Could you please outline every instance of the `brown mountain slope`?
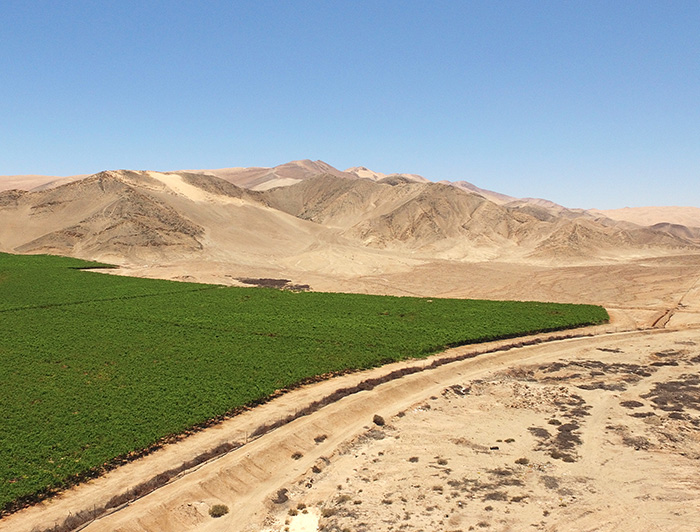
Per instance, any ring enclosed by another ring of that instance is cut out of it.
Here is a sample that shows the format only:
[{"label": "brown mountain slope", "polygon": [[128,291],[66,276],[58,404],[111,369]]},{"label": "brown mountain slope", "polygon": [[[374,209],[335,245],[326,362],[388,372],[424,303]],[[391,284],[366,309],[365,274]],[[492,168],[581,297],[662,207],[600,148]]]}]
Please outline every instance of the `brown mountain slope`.
[{"label": "brown mountain slope", "polygon": [[513,209],[518,209],[524,212],[527,212],[538,218],[545,218],[558,217],[571,219],[580,217],[595,218],[604,218],[600,214],[596,215],[590,213],[582,209],[569,209],[558,204],[547,200],[536,198],[523,198],[521,199],[513,199],[505,204],[506,207]]},{"label": "brown mountain slope", "polygon": [[439,183],[453,186],[464,191],[471,193],[476,193],[493,202],[500,205],[506,204],[516,199],[516,198],[496,192],[478,187],[466,181],[460,181],[452,182],[444,180],[445,181],[439,181]]},{"label": "brown mountain slope", "polygon": [[387,183],[379,183],[364,179],[356,180],[340,179],[328,174],[323,174],[288,187],[271,189],[260,194],[262,201],[274,208],[290,214],[296,217],[332,227],[347,229],[371,216],[389,212],[404,202],[409,200],[415,191],[419,190],[421,184],[409,184],[399,187],[395,187]]},{"label": "brown mountain slope", "polygon": [[576,211],[528,202],[517,203],[512,206],[500,206],[476,194],[466,192],[451,186],[433,183],[418,183],[401,180],[371,182],[367,180],[349,181],[326,175],[313,178],[289,187],[279,188],[261,193],[261,200],[272,207],[300,218],[326,226],[341,229],[344,236],[368,246],[384,249],[421,250],[436,257],[453,259],[484,258],[483,250],[490,250],[489,257],[500,256],[504,250],[521,257],[543,258],[595,259],[601,256],[609,256],[612,250],[643,251],[655,247],[669,251],[693,248],[693,243],[681,234],[675,235],[627,224],[621,225],[603,217],[596,218],[585,211]]},{"label": "brown mountain slope", "polygon": [[531,217],[506,210],[475,194],[470,194],[449,186],[433,183],[419,183],[397,178],[393,179],[384,178],[376,182],[365,180],[349,181],[326,175],[310,179],[292,186],[270,190],[260,194],[266,204],[300,218],[326,226],[342,229],[343,234],[366,245],[383,248],[408,246],[418,248],[446,239],[462,237],[474,244],[502,244],[509,238],[518,239],[517,230],[524,224],[536,222]]},{"label": "brown mountain slope", "polygon": [[350,179],[357,179],[354,174],[342,172],[321,160],[313,161],[306,159],[287,163],[270,168],[266,167],[232,168],[184,171],[199,174],[207,174],[216,176],[240,187],[255,190],[265,190],[280,186],[287,186],[321,174],[327,174]]},{"label": "brown mountain slope", "polygon": [[656,231],[665,233],[677,237],[689,240],[694,242],[700,244],[700,227],[688,227],[684,225],[667,223],[658,223],[649,227]]},{"label": "brown mountain slope", "polygon": [[[478,195],[466,193],[449,186],[430,183],[411,187],[411,195],[389,212],[370,217],[353,228],[353,233],[359,236],[364,242],[384,247],[405,244],[415,247],[432,245],[441,240],[459,238],[466,240],[473,244],[492,245],[505,245],[509,237],[515,242],[519,239],[518,230],[522,225],[534,222],[530,217],[515,215]],[[404,188],[407,186],[399,184],[395,188]]]},{"label": "brown mountain slope", "polygon": [[386,182],[387,179],[391,181],[397,179],[412,182],[424,183],[430,181],[424,177],[417,174],[396,173],[388,174],[373,171],[363,166],[358,166],[346,169],[345,173],[353,174],[361,179],[368,179],[374,181]]},{"label": "brown mountain slope", "polygon": [[376,182],[366,179],[348,179],[327,174],[300,180],[294,185],[262,191],[245,190],[214,176],[180,172],[172,173],[116,171],[97,174],[88,178],[51,189],[32,192],[11,191],[0,193],[0,250],[31,253],[48,252],[123,263],[131,262],[200,260],[242,265],[248,268],[271,268],[343,274],[379,273],[388,268],[406,268],[409,263],[432,260],[581,261],[608,259],[616,254],[643,256],[697,249],[693,234],[665,227],[658,230],[594,219],[591,215],[533,205],[500,206],[480,196],[443,184],[413,182],[396,176]]},{"label": "brown mountain slope", "polygon": [[[418,174],[398,173],[386,174],[374,171],[364,166],[357,166],[341,171],[320,160],[314,161],[305,159],[290,162],[274,167],[238,167],[202,170],[187,170],[182,172],[212,175],[228,181],[243,188],[258,191],[268,190],[277,187],[286,187],[320,175],[329,175],[353,180],[360,179],[391,184],[412,182],[419,183],[431,183],[428,179]],[[516,200],[513,197],[477,187],[465,181],[452,182],[448,181],[440,181],[440,183],[450,185],[467,192],[479,194],[497,204],[504,204]]]},{"label": "brown mountain slope", "polygon": [[67,254],[90,257],[110,255],[125,256],[132,254],[140,255],[139,251],[171,248],[190,251],[202,249],[196,238],[204,231],[171,207],[143,191],[143,187],[156,185],[151,177],[133,172],[102,172],[91,177],[55,188],[21,195],[9,206],[0,212],[1,218],[21,220],[22,230],[13,236],[3,231],[1,245],[18,252]]},{"label": "brown mountain slope", "polygon": [[680,236],[650,228],[635,226],[626,229],[616,225],[611,226],[583,217],[578,218],[559,220],[551,234],[539,243],[531,255],[532,258],[553,259],[560,262],[568,258],[595,257],[604,258],[628,254],[632,255],[646,252],[650,250],[687,251],[696,247],[693,242]]},{"label": "brown mountain slope", "polygon": [[0,193],[0,250],[8,252],[49,253],[77,256],[122,264],[171,264],[196,261],[209,264],[222,263],[221,270],[231,270],[232,265],[248,269],[245,276],[253,277],[269,268],[286,269],[292,263],[296,269],[337,272],[349,256],[364,257],[362,264],[341,267],[345,271],[372,271],[379,259],[369,256],[341,237],[337,231],[295,217],[265,205],[256,198],[259,193],[246,191],[213,176],[171,173],[115,171],[104,172],[78,182],[49,190],[34,192],[11,191]]}]

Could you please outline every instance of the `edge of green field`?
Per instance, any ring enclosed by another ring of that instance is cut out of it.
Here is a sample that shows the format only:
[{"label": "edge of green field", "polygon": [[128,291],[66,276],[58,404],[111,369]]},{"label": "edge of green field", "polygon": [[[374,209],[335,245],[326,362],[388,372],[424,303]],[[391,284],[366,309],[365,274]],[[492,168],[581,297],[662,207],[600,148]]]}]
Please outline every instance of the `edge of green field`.
[{"label": "edge of green field", "polygon": [[242,288],[123,277],[80,270],[110,266],[71,258],[42,255],[21,256],[0,253],[0,411],[4,423],[0,435],[0,514],[12,511],[99,472],[168,438],[316,376],[368,368],[395,361],[427,356],[453,346],[603,323],[610,318],[600,306],[549,303],[378,296],[352,294],[280,291],[262,288]]}]

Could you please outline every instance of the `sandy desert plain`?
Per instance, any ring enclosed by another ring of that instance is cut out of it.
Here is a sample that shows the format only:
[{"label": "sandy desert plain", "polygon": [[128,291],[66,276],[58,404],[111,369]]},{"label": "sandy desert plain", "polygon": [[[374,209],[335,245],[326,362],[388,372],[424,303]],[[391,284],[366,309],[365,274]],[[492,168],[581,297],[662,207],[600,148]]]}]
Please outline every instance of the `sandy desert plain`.
[{"label": "sandy desert plain", "polygon": [[[208,451],[229,444],[231,451],[184,471],[158,489],[99,515],[79,528],[88,532],[197,531],[464,531],[471,530],[620,531],[700,531],[700,219],[694,209],[663,210],[663,219],[636,211],[638,225],[597,212],[571,211],[537,200],[525,201],[453,185],[425,183],[416,176],[383,176],[359,167],[342,173],[320,162],[300,161],[272,169],[242,169],[185,173],[113,172],[52,185],[41,184],[32,176],[32,191],[0,192],[0,251],[65,254],[120,264],[116,274],[237,285],[247,278],[287,279],[315,290],[437,297],[533,300],[600,304],[612,317],[607,325],[455,348],[424,360],[400,362],[302,387],[40,503],[0,519],[0,532],[67,530],[75,518]],[[215,519],[208,514],[214,504],[227,505],[229,512]]]}]

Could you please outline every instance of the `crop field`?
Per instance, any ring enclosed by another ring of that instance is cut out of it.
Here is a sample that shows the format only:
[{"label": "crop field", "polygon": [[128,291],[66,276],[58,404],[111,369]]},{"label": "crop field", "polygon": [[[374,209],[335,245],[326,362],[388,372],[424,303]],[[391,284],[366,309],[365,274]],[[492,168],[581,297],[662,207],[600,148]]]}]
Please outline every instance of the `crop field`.
[{"label": "crop field", "polygon": [[316,375],[370,367],[407,358],[424,357],[451,346],[604,322],[609,317],[602,307],[545,303],[406,298],[311,292],[299,293],[262,288],[238,288],[122,277],[81,270],[97,265],[68,257],[0,255],[0,513],[64,487],[166,437],[178,433]]}]

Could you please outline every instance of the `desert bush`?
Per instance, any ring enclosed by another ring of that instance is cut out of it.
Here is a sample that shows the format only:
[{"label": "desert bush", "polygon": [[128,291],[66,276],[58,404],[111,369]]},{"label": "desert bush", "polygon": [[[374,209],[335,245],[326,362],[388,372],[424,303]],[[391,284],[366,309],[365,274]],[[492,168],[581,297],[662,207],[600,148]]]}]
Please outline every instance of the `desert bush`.
[{"label": "desert bush", "polygon": [[228,506],[221,504],[216,504],[211,507],[209,511],[209,515],[214,518],[218,518],[223,516],[230,512]]}]

